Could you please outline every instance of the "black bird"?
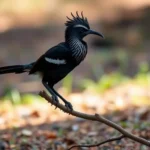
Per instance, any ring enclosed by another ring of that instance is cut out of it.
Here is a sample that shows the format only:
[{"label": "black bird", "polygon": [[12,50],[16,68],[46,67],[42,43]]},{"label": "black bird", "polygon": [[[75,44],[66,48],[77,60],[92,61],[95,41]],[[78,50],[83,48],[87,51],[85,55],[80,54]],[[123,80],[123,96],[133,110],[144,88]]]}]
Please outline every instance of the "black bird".
[{"label": "black bird", "polygon": [[87,19],[83,16],[82,12],[80,17],[77,11],[75,17],[71,12],[72,18],[73,19],[68,18],[67,22],[65,23],[66,27],[65,36],[65,42],[63,42],[51,48],[36,61],[32,63],[24,65],[18,65],[2,67],[0,69],[0,74],[14,73],[18,74],[20,73],[27,72],[30,74],[40,73],[42,77],[42,82],[45,87],[50,93],[52,96],[53,101],[57,103],[58,101],[58,97],[64,102],[66,107],[71,110],[73,110],[71,103],[66,100],[53,88],[55,84],[61,80],[62,79],[77,66],[83,61],[87,53],[87,45],[85,41],[82,41],[84,37],[90,34],[94,34],[103,37],[103,35],[95,31],[91,30]]}]

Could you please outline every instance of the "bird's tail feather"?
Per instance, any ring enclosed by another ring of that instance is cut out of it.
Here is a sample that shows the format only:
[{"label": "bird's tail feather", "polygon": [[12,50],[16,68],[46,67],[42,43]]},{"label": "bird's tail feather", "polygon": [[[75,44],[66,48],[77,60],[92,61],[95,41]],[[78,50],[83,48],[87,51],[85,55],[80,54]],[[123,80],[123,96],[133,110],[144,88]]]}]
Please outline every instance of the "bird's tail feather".
[{"label": "bird's tail feather", "polygon": [[30,65],[16,65],[10,66],[0,67],[0,74],[16,73],[17,74],[25,72],[29,72],[32,66],[32,64],[28,64]]}]

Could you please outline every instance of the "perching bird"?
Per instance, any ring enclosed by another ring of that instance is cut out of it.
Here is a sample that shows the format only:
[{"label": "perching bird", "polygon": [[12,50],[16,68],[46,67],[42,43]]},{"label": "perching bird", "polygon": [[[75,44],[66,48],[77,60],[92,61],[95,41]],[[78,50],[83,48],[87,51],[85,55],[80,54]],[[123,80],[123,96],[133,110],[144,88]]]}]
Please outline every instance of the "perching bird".
[{"label": "perching bird", "polygon": [[83,61],[87,54],[87,45],[85,41],[82,41],[84,37],[90,34],[94,34],[103,37],[103,35],[95,31],[91,30],[87,19],[83,16],[82,12],[80,17],[77,11],[75,17],[71,12],[72,18],[73,19],[68,18],[67,22],[65,23],[66,27],[65,36],[65,42],[63,42],[51,48],[36,61],[32,63],[24,65],[17,65],[2,67],[0,69],[0,74],[14,73],[19,74],[19,73],[28,72],[29,74],[33,74],[40,73],[42,78],[42,82],[45,87],[50,93],[54,102],[58,103],[58,97],[64,102],[66,107],[71,110],[73,110],[71,103],[66,100],[53,88],[55,84],[61,80],[62,79],[77,66]]}]

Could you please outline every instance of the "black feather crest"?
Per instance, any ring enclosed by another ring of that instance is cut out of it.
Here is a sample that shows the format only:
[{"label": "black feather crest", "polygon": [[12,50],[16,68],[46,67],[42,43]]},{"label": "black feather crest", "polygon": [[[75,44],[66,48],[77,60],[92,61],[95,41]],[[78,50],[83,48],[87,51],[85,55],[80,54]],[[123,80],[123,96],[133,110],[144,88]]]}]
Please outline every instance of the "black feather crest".
[{"label": "black feather crest", "polygon": [[67,15],[68,22],[67,20],[65,24],[67,27],[76,25],[80,24],[86,26],[89,30],[90,28],[87,18],[86,19],[83,15],[83,12],[81,12],[81,18],[78,13],[79,12],[76,12],[76,16],[72,15],[74,14],[72,13],[71,12],[72,18],[71,20]]}]

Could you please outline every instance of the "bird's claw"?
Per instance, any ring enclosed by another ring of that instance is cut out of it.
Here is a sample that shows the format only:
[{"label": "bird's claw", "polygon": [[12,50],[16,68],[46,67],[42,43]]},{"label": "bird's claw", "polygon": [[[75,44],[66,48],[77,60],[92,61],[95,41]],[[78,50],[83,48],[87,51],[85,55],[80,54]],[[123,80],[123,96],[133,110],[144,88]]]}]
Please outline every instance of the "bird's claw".
[{"label": "bird's claw", "polygon": [[65,104],[66,108],[72,111],[73,111],[73,107],[71,103],[69,102],[65,102]]}]

